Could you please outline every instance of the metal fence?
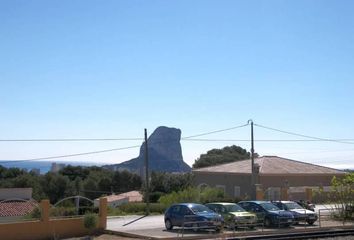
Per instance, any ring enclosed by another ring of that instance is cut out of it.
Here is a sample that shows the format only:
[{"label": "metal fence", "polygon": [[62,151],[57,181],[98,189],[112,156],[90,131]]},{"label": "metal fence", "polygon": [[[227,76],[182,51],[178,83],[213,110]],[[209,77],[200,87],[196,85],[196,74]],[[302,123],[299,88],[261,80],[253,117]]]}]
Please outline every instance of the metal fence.
[{"label": "metal fence", "polygon": [[[354,227],[354,221],[349,221],[342,217],[340,213],[344,209],[338,208],[323,208],[316,211],[317,219],[311,212],[309,215],[308,210],[298,211],[299,215],[295,217],[293,223],[289,223],[287,217],[279,217],[270,227],[265,218],[256,222],[258,223],[239,223],[235,222],[235,225],[223,223],[220,230],[227,235],[236,236],[241,233],[244,234],[248,232],[270,232],[274,231],[285,232],[289,230],[315,229],[344,226]],[[221,232],[215,230],[216,228],[212,221],[199,221],[195,220],[195,216],[191,215],[192,216],[185,216],[182,226],[177,232],[177,237],[182,237],[199,232],[202,234],[207,232],[210,237],[210,234],[215,234],[215,236]],[[194,230],[192,231],[187,230]]]}]

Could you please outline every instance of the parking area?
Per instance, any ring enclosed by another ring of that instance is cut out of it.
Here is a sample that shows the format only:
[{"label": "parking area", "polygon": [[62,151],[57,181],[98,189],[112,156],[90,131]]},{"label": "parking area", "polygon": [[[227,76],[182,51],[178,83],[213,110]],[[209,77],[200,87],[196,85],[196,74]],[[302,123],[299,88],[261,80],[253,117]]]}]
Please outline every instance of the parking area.
[{"label": "parking area", "polygon": [[311,226],[307,224],[301,224],[286,228],[265,228],[260,226],[253,230],[245,228],[240,228],[234,231],[226,229],[219,233],[212,230],[201,230],[196,232],[190,229],[174,228],[171,230],[166,230],[164,224],[164,215],[158,215],[154,216],[132,216],[112,217],[107,220],[107,232],[113,233],[118,235],[145,239],[164,239],[185,238],[196,239],[219,238],[236,236],[265,234],[278,233],[302,231],[306,231],[317,230],[321,228],[327,228],[350,227],[354,227],[353,222],[343,222],[330,220],[322,221],[320,226],[319,222],[317,222]]}]

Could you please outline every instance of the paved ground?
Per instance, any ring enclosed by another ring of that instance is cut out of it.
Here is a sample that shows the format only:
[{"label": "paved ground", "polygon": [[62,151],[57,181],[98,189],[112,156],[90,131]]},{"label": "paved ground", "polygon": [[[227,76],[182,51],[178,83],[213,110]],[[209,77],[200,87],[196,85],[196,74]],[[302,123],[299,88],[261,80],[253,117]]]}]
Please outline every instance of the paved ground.
[{"label": "paved ground", "polygon": [[[200,231],[196,233],[191,230],[183,230],[180,228],[175,228],[171,231],[167,231],[164,226],[164,215],[157,215],[155,216],[149,216],[145,217],[141,216],[129,216],[110,218],[107,221],[107,230],[121,234],[128,237],[137,237],[165,238],[188,237],[198,237],[213,238],[211,237],[217,238],[216,232],[212,231]],[[223,231],[225,234],[232,235],[254,234],[274,232],[284,232],[297,230],[297,229],[301,230],[317,229],[321,227],[331,227],[354,226],[354,223],[346,223],[338,222],[323,218],[321,222],[317,221],[312,227],[306,224],[297,225],[289,228],[267,228],[259,227],[255,230],[241,229],[237,231],[229,231],[227,230]],[[325,209],[322,205],[321,209]]]}]

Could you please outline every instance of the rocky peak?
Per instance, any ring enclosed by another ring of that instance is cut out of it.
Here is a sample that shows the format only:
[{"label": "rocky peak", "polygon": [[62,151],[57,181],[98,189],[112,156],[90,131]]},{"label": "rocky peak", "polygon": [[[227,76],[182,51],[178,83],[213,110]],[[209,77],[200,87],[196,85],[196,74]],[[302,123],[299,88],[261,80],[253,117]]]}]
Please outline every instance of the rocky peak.
[{"label": "rocky peak", "polygon": [[[149,168],[150,171],[173,172],[187,172],[191,171],[191,167],[183,161],[182,150],[180,142],[181,136],[181,130],[176,128],[172,128],[161,126],[156,129],[148,138],[148,146]],[[119,170],[128,170],[142,175],[144,171],[145,148],[144,143],[142,143],[138,157],[118,164],[107,166],[105,167],[113,168]]]}]

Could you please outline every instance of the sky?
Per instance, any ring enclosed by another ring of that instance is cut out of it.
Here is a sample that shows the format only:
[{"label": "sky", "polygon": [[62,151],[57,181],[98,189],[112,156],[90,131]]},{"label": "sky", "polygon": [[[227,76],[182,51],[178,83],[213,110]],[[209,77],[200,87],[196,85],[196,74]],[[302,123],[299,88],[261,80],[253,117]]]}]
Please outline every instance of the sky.
[{"label": "sky", "polygon": [[[143,138],[145,127],[150,135],[159,125],[182,129],[182,137],[245,125],[250,118],[258,125],[324,139],[347,139],[339,141],[258,141],[263,140],[311,140],[304,138],[254,126],[255,151],[261,155],[274,155],[335,168],[354,168],[354,28],[353,1],[300,0],[288,1],[209,1],[205,0],[185,1],[180,0],[162,1],[106,1],[76,0],[50,1],[0,0],[0,140],[29,139],[128,138]],[[122,148],[117,151],[66,158],[53,159],[103,163],[119,163],[137,156],[140,148],[124,148],[141,145],[142,139],[137,140],[58,142],[22,142],[0,141],[0,160],[22,160]],[[250,126],[199,137],[210,141],[181,141],[184,160],[190,166],[202,154],[211,149],[234,145],[250,150]]]}]

